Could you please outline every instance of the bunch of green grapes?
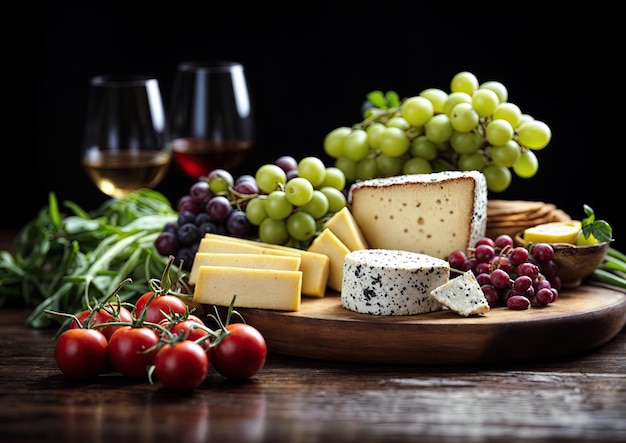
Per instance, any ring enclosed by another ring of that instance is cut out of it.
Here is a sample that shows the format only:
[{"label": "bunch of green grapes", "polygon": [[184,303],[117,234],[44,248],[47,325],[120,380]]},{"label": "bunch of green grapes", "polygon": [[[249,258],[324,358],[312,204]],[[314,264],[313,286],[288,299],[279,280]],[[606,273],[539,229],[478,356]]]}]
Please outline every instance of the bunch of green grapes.
[{"label": "bunch of green grapes", "polygon": [[345,207],[347,202],[345,194],[346,178],[342,170],[333,166],[327,167],[320,158],[311,156],[302,158],[298,163],[292,156],[282,156],[274,162],[263,165],[256,171],[255,178],[260,193],[247,203],[245,210],[248,221],[258,227],[258,239],[267,243],[293,246],[304,250],[319,232],[325,221],[336,212]]},{"label": "bunch of green grapes", "polygon": [[508,89],[499,81],[488,81],[481,84],[472,72],[463,71],[456,74],[451,81],[449,93],[437,88],[427,88],[417,95],[400,100],[396,93],[376,91],[368,94],[363,121],[350,127],[338,127],[327,134],[324,140],[324,152],[335,160],[335,166],[343,171],[349,181],[406,174],[427,173],[449,170],[477,170],[484,173],[489,191],[502,192],[510,186],[513,174],[523,178],[533,177],[538,171],[538,160],[535,152],[545,148],[551,140],[551,130],[547,124],[521,112],[520,108],[508,100]]}]

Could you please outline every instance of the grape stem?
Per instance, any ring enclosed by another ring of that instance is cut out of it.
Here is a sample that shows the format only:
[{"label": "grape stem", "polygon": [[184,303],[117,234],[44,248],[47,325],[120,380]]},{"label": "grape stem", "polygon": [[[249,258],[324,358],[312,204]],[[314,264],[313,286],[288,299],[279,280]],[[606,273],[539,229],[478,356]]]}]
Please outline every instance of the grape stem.
[{"label": "grape stem", "polygon": [[[249,194],[244,194],[237,191],[230,185],[226,191],[219,192],[215,195],[223,195],[229,198],[232,204],[236,205],[237,209],[241,209],[241,205],[243,202],[251,200],[258,197],[263,197],[263,195],[257,193]],[[237,197],[233,199],[232,196]]]}]

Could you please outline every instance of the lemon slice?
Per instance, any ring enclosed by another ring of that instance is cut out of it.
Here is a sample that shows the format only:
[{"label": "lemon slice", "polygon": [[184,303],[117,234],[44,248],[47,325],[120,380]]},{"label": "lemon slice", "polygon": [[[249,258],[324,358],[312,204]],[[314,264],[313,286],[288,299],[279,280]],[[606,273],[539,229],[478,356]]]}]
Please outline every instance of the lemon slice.
[{"label": "lemon slice", "polygon": [[541,243],[565,243],[576,244],[577,238],[582,225],[580,221],[572,220],[571,221],[553,222],[538,225],[524,230],[524,235],[523,237],[526,242]]}]

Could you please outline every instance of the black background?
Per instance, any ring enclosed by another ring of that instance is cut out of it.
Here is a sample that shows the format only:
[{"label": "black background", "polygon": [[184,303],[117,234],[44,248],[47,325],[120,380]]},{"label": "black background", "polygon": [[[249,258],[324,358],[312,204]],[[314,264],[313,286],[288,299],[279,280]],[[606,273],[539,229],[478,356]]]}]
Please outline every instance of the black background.
[{"label": "black background", "polygon": [[[367,93],[375,89],[397,91],[401,98],[417,94],[428,86],[448,90],[452,76],[462,70],[472,71],[480,81],[499,80],[509,89],[509,101],[550,126],[554,137],[546,149],[537,152],[541,169],[533,179],[514,178],[509,190],[489,197],[553,202],[577,219],[584,217],[583,203],[593,206],[598,217],[611,222],[618,248],[626,228],[620,218],[625,186],[620,160],[624,146],[624,128],[613,122],[612,115],[618,116],[624,81],[616,82],[622,39],[616,23],[621,15],[597,2],[585,8],[546,9],[546,2],[510,2],[504,6],[494,2],[294,2],[280,7],[267,2],[173,2],[119,1],[100,2],[61,1],[26,7],[27,26],[12,37],[27,45],[25,65],[5,63],[5,74],[24,82],[30,98],[23,114],[24,95],[6,85],[8,95],[17,95],[19,102],[8,110],[11,117],[5,131],[13,135],[14,144],[7,147],[2,180],[6,211],[0,226],[17,228],[35,216],[53,190],[60,200],[71,200],[89,211],[105,200],[79,166],[88,79],[94,75],[108,73],[149,74],[157,76],[167,106],[177,63],[188,60],[237,60],[245,65],[256,113],[257,141],[255,153],[237,173],[254,173],[257,167],[285,153],[300,158],[309,154],[324,157],[322,142],[327,132],[360,121],[360,106]],[[193,183],[173,165],[159,189],[174,203]],[[21,70],[30,63],[32,78]]]}]

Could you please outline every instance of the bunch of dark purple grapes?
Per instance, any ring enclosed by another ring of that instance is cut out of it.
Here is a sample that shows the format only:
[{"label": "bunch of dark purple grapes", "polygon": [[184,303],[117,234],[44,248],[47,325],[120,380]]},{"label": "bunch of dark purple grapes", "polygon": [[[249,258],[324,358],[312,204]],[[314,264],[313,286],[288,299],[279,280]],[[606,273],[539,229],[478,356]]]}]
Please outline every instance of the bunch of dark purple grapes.
[{"label": "bunch of dark purple grapes", "polygon": [[248,201],[259,193],[256,179],[250,175],[239,176],[236,180],[227,170],[217,169],[211,172],[209,176],[200,179],[190,187],[188,194],[181,197],[175,205],[179,215],[177,221],[166,224],[155,241],[155,246],[159,254],[165,256],[175,256],[175,264],[183,263],[182,268],[189,271],[201,240],[207,232],[245,238],[253,238],[256,234],[256,227],[249,223],[245,213],[245,208]]},{"label": "bunch of dark purple grapes", "polygon": [[[241,175],[235,179],[229,171],[222,169],[215,169],[206,177],[202,177],[190,187],[188,194],[181,197],[175,205],[179,215],[175,222],[166,224],[155,241],[156,250],[160,255],[168,257],[171,255],[175,257],[174,263],[178,265],[182,261],[182,270],[190,271],[201,240],[206,233],[214,233],[236,237],[253,239],[258,237],[258,227],[250,223],[245,212],[248,202],[261,194],[254,175]],[[298,163],[294,157],[285,155],[277,158],[274,163],[284,170],[288,177],[297,176]]]},{"label": "bunch of dark purple grapes", "polygon": [[554,250],[549,243],[537,243],[531,245],[527,248],[514,245],[513,239],[507,235],[501,235],[494,239],[487,237],[480,239],[473,248],[466,251],[460,250],[453,251],[448,258],[451,268],[460,271],[472,270],[488,302],[491,307],[502,306],[517,310],[528,309],[534,304],[541,306],[547,305],[553,302],[558,298],[561,287],[561,282],[558,272],[558,266],[554,259]]}]

